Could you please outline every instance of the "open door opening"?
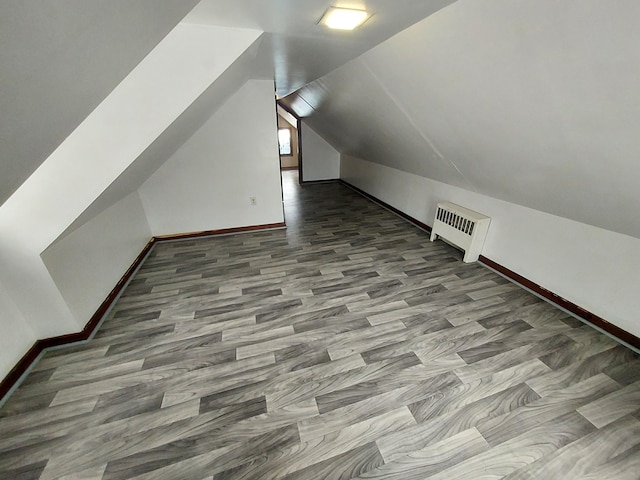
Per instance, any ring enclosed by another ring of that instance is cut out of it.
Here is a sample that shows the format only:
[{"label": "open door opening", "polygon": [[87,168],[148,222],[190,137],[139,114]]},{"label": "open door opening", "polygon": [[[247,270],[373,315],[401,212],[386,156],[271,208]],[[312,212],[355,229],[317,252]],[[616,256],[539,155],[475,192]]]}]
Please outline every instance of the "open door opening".
[{"label": "open door opening", "polygon": [[284,105],[277,101],[276,108],[277,114],[278,136],[283,207],[285,219],[285,223],[289,224],[289,220],[296,220],[298,199],[302,182],[302,165],[300,119]]},{"label": "open door opening", "polygon": [[296,171],[299,183],[303,182],[301,169],[302,161],[301,149],[300,120],[296,115],[278,101],[277,106],[278,138],[280,151],[280,164],[281,172],[290,171]]}]

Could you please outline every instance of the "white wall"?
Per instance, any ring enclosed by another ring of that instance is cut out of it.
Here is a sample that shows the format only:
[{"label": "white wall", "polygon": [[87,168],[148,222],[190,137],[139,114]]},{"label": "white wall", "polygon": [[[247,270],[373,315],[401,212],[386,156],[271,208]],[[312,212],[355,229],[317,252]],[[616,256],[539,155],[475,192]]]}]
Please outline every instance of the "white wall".
[{"label": "white wall", "polygon": [[637,316],[640,309],[639,281],[640,239],[609,231],[475,193],[382,165],[343,155],[341,161],[341,178],[421,221],[432,226],[435,213],[435,206],[438,201],[451,201],[478,211],[491,217],[491,223],[483,254],[493,260],[635,335],[640,337],[640,321]]},{"label": "white wall", "polygon": [[304,181],[310,181],[334,179],[339,178],[340,172],[340,153],[334,148],[308,125],[304,121],[300,123],[302,140],[301,150],[302,152],[302,172]]},{"label": "white wall", "polygon": [[92,0],[51,2],[45,0],[0,2],[0,64],[2,68],[2,87],[0,91],[0,102],[3,118],[12,120],[0,122],[0,205],[11,194],[156,45],[195,4],[198,0],[172,1],[142,0],[131,2]]},{"label": "white wall", "polygon": [[[273,82],[269,80],[249,80],[161,167],[141,187],[139,191],[153,235],[161,235],[283,222],[282,201]],[[256,197],[256,206],[250,205],[250,197]]]},{"label": "white wall", "polygon": [[119,200],[138,190],[140,186],[178,150],[212,115],[223,104],[250,78],[273,78],[273,73],[264,77],[257,77],[255,65],[257,53],[262,42],[258,40],[239,57],[175,120],[145,150],[110,186],[81,214],[67,230],[76,228],[112,205]]},{"label": "white wall", "polygon": [[[83,285],[81,290],[70,294],[73,281],[56,268],[58,279],[68,289],[63,293],[54,281],[41,256],[118,176],[168,127],[248,48],[260,37],[261,31],[195,25],[179,24],[111,93],[58,147],[0,208],[0,278],[9,296],[37,338],[44,338],[80,331],[90,318],[78,318],[75,313],[88,312],[98,292],[104,290],[104,285],[94,286]],[[20,342],[20,333],[11,329],[11,311],[0,304],[0,328],[9,342]],[[87,301],[80,299],[87,291]],[[73,299],[69,305],[66,298]]]},{"label": "white wall", "polygon": [[69,308],[80,325],[86,324],[150,239],[151,233],[138,194],[133,193],[118,202],[48,248],[41,256]]},{"label": "white wall", "polygon": [[22,314],[10,297],[1,283],[0,285],[0,312],[2,312],[2,332],[0,335],[0,378],[4,378],[14,366],[22,357],[38,338],[25,320]]},{"label": "white wall", "polygon": [[640,238],[640,190],[636,184],[640,174],[640,88],[640,28],[640,3],[636,0],[495,0],[489,1],[459,0],[305,87],[297,94],[309,117],[306,121],[339,151],[471,191],[609,230]]}]

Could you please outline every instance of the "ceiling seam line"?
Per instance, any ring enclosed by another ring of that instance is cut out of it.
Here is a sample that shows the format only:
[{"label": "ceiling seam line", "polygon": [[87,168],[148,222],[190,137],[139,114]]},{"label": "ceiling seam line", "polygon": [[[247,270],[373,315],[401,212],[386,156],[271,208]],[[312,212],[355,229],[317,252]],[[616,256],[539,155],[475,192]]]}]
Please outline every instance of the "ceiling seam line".
[{"label": "ceiling seam line", "polygon": [[429,137],[416,125],[412,118],[393,94],[388,89],[367,63],[366,60],[362,58],[358,60],[363,64],[364,68],[368,71],[376,82],[392,101],[409,122],[419,134],[428,144],[439,157],[447,162],[458,172],[460,176],[473,192],[478,192],[473,185],[460,170],[454,162],[444,156]]}]

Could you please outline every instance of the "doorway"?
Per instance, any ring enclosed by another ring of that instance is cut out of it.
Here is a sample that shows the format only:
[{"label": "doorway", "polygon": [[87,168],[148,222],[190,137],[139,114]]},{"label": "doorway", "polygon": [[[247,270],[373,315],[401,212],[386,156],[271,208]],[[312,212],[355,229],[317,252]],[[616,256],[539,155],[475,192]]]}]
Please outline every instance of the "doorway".
[{"label": "doorway", "polygon": [[287,108],[277,101],[277,113],[278,135],[280,154],[280,166],[281,172],[291,170],[297,170],[299,179],[298,181],[302,181],[300,173],[302,160],[301,149],[300,120]]}]

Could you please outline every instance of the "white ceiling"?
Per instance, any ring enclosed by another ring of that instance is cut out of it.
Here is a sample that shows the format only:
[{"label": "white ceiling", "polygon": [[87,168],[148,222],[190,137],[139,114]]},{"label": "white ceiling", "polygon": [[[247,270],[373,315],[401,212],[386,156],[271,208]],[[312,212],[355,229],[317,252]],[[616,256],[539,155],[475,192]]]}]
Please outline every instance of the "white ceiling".
[{"label": "white ceiling", "polygon": [[[57,0],[8,0],[0,2],[0,112],[0,206],[170,30],[187,15],[185,22],[265,30],[253,67],[252,78],[275,78],[277,93],[284,96],[340,66],[396,33],[455,0],[369,0],[363,1],[317,0],[203,0],[198,4],[197,0]],[[374,15],[364,26],[350,33],[329,30],[315,24],[330,5],[366,8]]]},{"label": "white ceiling", "polygon": [[[274,77],[278,94],[298,93],[290,101],[301,115],[312,115],[307,121],[340,151],[501,199],[640,238],[639,142],[640,106],[640,2],[625,0],[605,4],[598,0],[478,1],[429,0],[334,2],[326,0],[201,0],[112,0],[69,0],[24,2],[15,0],[0,3],[0,107],[3,114],[0,123],[0,199],[1,203],[36,169],[185,14],[184,22],[238,28],[255,28],[265,31],[253,57],[251,77]],[[374,16],[359,29],[351,33],[330,31],[316,23],[329,5],[366,7]]]},{"label": "white ceiling", "polygon": [[125,0],[112,0],[107,2],[99,0],[7,0],[0,2],[0,140],[0,205],[4,202],[19,186],[84,119],[133,68],[176,24],[196,4],[196,0],[139,0],[132,2]]},{"label": "white ceiling", "polygon": [[[185,18],[185,22],[231,27],[259,29],[265,32],[262,49],[258,56],[266,61],[265,67],[275,71],[276,92],[281,96],[285,96],[356,57],[395,34],[455,1],[451,0],[341,0],[204,0]],[[317,23],[329,6],[364,8],[373,15],[364,25],[351,32],[329,30]]]},{"label": "white ceiling", "polygon": [[640,3],[635,0],[604,2],[597,0],[476,1],[461,0],[399,34],[337,70],[313,82],[285,100],[299,113],[310,116],[306,121],[341,152],[548,213],[640,238],[640,65]]},{"label": "white ceiling", "polygon": [[123,198],[134,192],[159,168],[210,118],[211,114],[227,101],[237,90],[239,85],[243,85],[251,77],[256,68],[256,54],[263,39],[259,38],[254,44],[241,55],[184,111],[122,172],[114,182],[109,185],[62,234],[57,241],[62,239],[91,219]]}]

